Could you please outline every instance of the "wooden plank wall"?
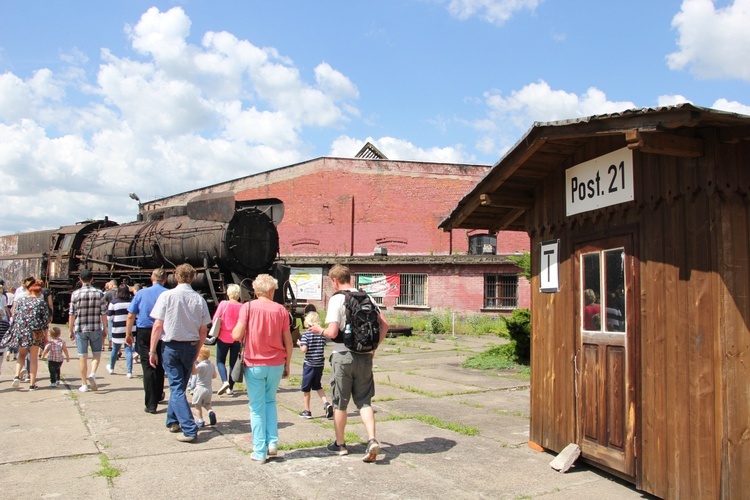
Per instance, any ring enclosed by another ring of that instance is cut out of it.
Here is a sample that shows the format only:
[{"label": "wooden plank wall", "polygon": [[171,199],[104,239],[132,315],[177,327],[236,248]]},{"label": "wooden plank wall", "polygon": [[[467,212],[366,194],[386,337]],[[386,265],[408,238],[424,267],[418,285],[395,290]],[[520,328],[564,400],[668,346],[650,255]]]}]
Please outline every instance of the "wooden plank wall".
[{"label": "wooden plank wall", "polygon": [[750,273],[750,170],[750,144],[745,142],[737,145],[722,145],[717,151],[717,160],[728,165],[738,165],[735,169],[721,171],[727,175],[717,176],[717,185],[723,192],[723,201],[717,210],[717,230],[720,250],[717,259],[722,278],[719,311],[719,330],[722,334],[720,350],[721,356],[721,387],[723,412],[717,412],[717,425],[721,425],[723,435],[721,446],[725,450],[721,470],[721,498],[738,497],[747,493],[747,479],[750,475],[750,354]]},{"label": "wooden plank wall", "polygon": [[[575,290],[577,286],[573,273],[574,237],[602,232],[622,224],[636,227],[639,234],[640,311],[641,317],[640,371],[638,399],[637,484],[641,489],[665,498],[714,498],[735,496],[746,488],[742,482],[750,472],[750,404],[748,392],[750,385],[750,340],[748,335],[750,284],[750,213],[747,193],[750,186],[750,148],[745,144],[720,145],[707,131],[705,156],[697,160],[635,152],[636,201],[612,214],[605,209],[572,223],[563,221],[564,168],[552,175],[536,194],[538,203],[531,217],[532,252],[538,251],[539,241],[561,237],[560,294],[538,294],[538,253],[534,259],[532,322],[532,361],[531,440],[555,452],[575,440]],[[617,148],[610,140],[594,139],[571,160],[573,165]],[[714,162],[722,164],[718,174]]]}]

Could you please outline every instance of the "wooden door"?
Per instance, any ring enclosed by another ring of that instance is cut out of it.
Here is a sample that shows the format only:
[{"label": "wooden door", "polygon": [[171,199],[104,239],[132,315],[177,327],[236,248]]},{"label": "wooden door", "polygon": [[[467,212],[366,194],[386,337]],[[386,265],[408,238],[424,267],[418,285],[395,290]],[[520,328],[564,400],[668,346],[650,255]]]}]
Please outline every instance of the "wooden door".
[{"label": "wooden door", "polygon": [[635,427],[636,423],[635,388],[635,308],[633,303],[635,276],[632,235],[585,243],[578,248],[576,254],[576,267],[579,280],[578,335],[576,363],[578,444],[584,457],[630,477],[635,477]]}]

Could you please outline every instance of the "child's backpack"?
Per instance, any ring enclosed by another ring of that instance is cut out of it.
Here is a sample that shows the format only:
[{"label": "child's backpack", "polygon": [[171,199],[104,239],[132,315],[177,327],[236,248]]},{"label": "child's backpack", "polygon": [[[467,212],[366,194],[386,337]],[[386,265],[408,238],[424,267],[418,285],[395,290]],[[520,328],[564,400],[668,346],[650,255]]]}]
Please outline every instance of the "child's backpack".
[{"label": "child's backpack", "polygon": [[338,335],[342,338],[343,344],[351,351],[357,353],[364,353],[371,352],[377,348],[380,337],[378,317],[378,309],[368,294],[361,290],[338,291],[334,294],[345,294],[344,304],[346,313],[346,321],[343,332]]}]

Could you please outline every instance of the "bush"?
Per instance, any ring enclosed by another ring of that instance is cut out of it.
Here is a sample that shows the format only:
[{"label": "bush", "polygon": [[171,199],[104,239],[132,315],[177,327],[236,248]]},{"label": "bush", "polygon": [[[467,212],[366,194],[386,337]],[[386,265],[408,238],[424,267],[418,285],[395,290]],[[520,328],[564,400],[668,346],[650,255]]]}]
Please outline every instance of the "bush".
[{"label": "bush", "polygon": [[430,333],[436,335],[445,333],[445,327],[439,317],[433,316],[430,322]]},{"label": "bush", "polygon": [[530,360],[530,336],[531,332],[530,317],[530,310],[526,309],[516,309],[510,317],[504,317],[504,319],[511,342],[514,347],[515,357],[517,362],[523,364],[529,364]]}]

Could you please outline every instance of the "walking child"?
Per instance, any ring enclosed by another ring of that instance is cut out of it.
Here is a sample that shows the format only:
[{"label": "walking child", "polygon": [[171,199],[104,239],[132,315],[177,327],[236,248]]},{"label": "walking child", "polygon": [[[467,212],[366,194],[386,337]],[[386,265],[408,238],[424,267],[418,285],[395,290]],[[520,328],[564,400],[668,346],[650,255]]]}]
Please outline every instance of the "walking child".
[{"label": "walking child", "polygon": [[43,350],[42,359],[47,359],[50,376],[50,387],[57,387],[61,379],[61,368],[64,354],[66,363],[70,361],[70,358],[66,344],[61,338],[61,332],[60,328],[55,326],[49,329],[49,339]]},{"label": "walking child", "polygon": [[211,406],[212,390],[212,379],[217,378],[217,371],[210,359],[211,353],[208,347],[204,346],[200,349],[197,361],[192,373],[195,377],[195,385],[192,402],[196,409],[199,417],[196,421],[197,426],[202,428],[205,424],[203,417],[203,409],[208,410],[208,416],[210,425],[216,425],[216,415]]},{"label": "walking child", "polygon": [[301,389],[304,401],[304,410],[298,415],[302,418],[311,419],[311,391],[315,390],[322,400],[326,417],[330,419],[333,415],[333,407],[327,399],[321,383],[325,363],[324,356],[324,351],[326,340],[322,335],[313,333],[310,329],[313,325],[320,325],[320,319],[318,314],[313,311],[306,314],[304,321],[305,329],[297,343],[301,350],[305,355],[303,369]]}]

